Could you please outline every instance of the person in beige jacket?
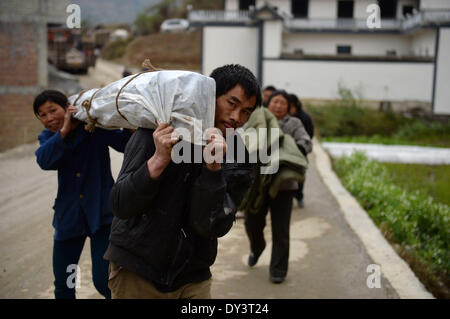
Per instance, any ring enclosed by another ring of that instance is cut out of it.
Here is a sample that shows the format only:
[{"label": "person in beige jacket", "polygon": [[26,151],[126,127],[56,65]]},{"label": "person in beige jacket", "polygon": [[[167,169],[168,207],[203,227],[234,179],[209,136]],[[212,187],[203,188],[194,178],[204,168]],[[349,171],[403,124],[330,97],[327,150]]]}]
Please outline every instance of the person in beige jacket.
[{"label": "person in beige jacket", "polygon": [[[287,179],[279,186],[279,190],[274,198],[270,196],[264,196],[265,200],[258,212],[245,214],[245,227],[250,243],[250,254],[248,258],[248,264],[251,268],[256,264],[266,245],[263,232],[266,222],[266,216],[269,210],[271,211],[272,237],[272,252],[270,266],[270,280],[274,283],[282,283],[287,275],[289,254],[289,238],[290,220],[292,208],[292,201],[296,191],[298,190],[298,181],[293,179]],[[306,154],[312,152],[312,142],[303,125],[299,119],[289,115],[289,95],[283,90],[275,90],[269,98],[267,108],[276,117],[280,128],[285,135],[289,135],[294,139],[295,143],[302,154],[306,159]]]}]

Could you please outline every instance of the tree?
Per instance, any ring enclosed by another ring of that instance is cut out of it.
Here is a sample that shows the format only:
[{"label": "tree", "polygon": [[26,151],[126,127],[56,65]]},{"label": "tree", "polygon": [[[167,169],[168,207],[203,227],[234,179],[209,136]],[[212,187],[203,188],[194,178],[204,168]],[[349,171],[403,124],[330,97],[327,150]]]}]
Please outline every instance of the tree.
[{"label": "tree", "polygon": [[138,14],[135,20],[135,24],[137,33],[141,35],[145,35],[156,32],[159,32],[161,23],[165,20],[173,17],[176,15],[178,8],[177,4],[178,0],[166,0],[153,5],[148,8],[142,13]]},{"label": "tree", "polygon": [[156,32],[159,32],[161,23],[166,19],[175,18],[185,18],[187,14],[187,6],[190,5],[195,9],[200,10],[202,9],[207,10],[224,10],[224,0],[164,0],[149,7],[142,13],[138,14],[135,20],[136,31],[140,35],[145,35]]}]

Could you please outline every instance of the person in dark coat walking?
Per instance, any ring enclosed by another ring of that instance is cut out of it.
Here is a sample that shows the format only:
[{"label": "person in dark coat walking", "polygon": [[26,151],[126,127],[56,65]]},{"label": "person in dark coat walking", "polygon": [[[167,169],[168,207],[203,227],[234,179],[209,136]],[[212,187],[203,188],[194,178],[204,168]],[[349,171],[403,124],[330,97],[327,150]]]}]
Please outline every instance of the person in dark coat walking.
[{"label": "person in dark coat walking", "polygon": [[[289,94],[290,112],[291,116],[297,117],[302,122],[304,127],[310,138],[312,140],[314,136],[314,125],[312,119],[309,114],[304,111],[301,102],[295,94]],[[303,192],[304,186],[304,181],[303,183],[299,183],[299,187],[297,193],[296,191],[295,197],[297,200],[299,207],[304,207],[304,196]]]},{"label": "person in dark coat walking", "polygon": [[[183,151],[191,149],[191,154],[202,154],[202,149],[173,135],[174,128],[167,123],[160,123],[156,130],[139,128],[131,139],[125,151],[124,162],[116,184],[111,190],[110,201],[114,216],[109,247],[104,257],[110,261],[109,285],[113,298],[210,298],[211,280],[210,266],[214,263],[217,253],[218,237],[224,236],[232,227],[237,209],[252,181],[253,164],[228,162],[228,155],[224,164],[217,160],[194,160],[175,164],[171,155],[172,147],[182,145]],[[204,149],[213,149],[222,154],[228,153],[229,142],[235,138],[239,141],[237,134],[226,134],[243,125],[256,107],[261,104],[260,88],[254,75],[247,69],[239,65],[226,65],[214,70],[210,76],[216,81],[215,125]]]}]

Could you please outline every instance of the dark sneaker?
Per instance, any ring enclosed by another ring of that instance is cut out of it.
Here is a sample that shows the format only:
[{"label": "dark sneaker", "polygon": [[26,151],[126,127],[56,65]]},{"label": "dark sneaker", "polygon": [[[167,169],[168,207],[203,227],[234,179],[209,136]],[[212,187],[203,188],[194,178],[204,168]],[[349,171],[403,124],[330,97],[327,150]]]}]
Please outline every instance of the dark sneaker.
[{"label": "dark sneaker", "polygon": [[279,284],[283,282],[285,278],[286,277],[276,276],[271,276],[270,279],[272,283]]},{"label": "dark sneaker", "polygon": [[252,267],[256,264],[258,260],[260,255],[256,256],[254,253],[250,253],[248,259],[248,264],[251,268]]}]

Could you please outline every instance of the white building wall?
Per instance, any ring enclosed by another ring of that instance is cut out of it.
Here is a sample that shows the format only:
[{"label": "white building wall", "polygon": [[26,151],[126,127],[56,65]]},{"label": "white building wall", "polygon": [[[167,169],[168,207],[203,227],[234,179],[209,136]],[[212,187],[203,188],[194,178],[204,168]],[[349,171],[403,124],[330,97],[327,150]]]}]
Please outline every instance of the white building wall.
[{"label": "white building wall", "polygon": [[337,16],[337,1],[331,0],[316,0],[312,1],[310,0],[309,3],[309,18],[311,19],[318,18],[331,19],[335,19]]},{"label": "white building wall", "polygon": [[336,54],[336,49],[337,45],[352,45],[352,55],[368,55],[373,56],[375,55],[382,56],[386,55],[386,50],[396,50],[398,55],[410,55],[411,40],[407,36],[394,34],[354,34],[340,33],[336,34],[326,33],[284,33],[283,40],[283,53],[293,53],[295,49],[302,49],[304,54],[321,54],[332,55]]},{"label": "white building wall", "polygon": [[282,21],[278,20],[270,21],[264,21],[263,30],[264,34],[263,47],[263,57],[268,58],[279,58],[281,54],[282,44],[282,38],[283,26]]},{"label": "white building wall", "polygon": [[236,63],[243,65],[257,75],[258,65],[258,28],[254,27],[218,27],[208,26],[203,28],[202,71],[203,75],[209,75],[215,68],[225,64]]},{"label": "white building wall", "polygon": [[[356,0],[354,3],[354,18],[357,19],[367,19],[370,14],[366,12],[367,8],[370,4],[374,4],[377,3],[376,0]],[[336,16],[337,18],[337,13]]]},{"label": "white building wall", "polygon": [[420,3],[420,8],[421,10],[432,9],[450,9],[450,1],[448,0],[421,0]]},{"label": "white building wall", "polygon": [[449,88],[450,78],[450,28],[440,28],[439,44],[439,48],[437,60],[437,69],[435,87],[435,91],[434,112],[437,114],[445,114],[450,115],[450,92]]},{"label": "white building wall", "polygon": [[415,32],[411,35],[411,53],[417,56],[434,57],[436,36],[436,32],[435,29],[422,29]]},{"label": "white building wall", "polygon": [[226,0],[225,3],[225,11],[235,11],[239,10],[239,0]]},{"label": "white building wall", "polygon": [[378,62],[346,62],[324,61],[300,61],[278,60],[266,60],[263,64],[263,86],[270,84],[296,94],[301,98],[333,99],[338,98],[338,83],[340,82],[346,87],[360,93],[363,99],[376,100],[405,101],[409,100],[426,102],[430,103],[432,95],[433,63],[400,63]]}]

